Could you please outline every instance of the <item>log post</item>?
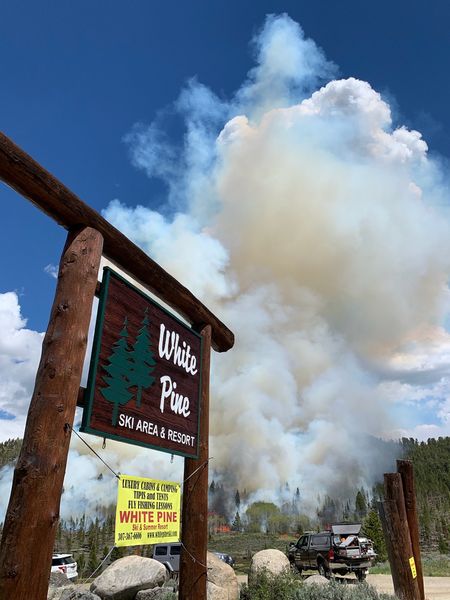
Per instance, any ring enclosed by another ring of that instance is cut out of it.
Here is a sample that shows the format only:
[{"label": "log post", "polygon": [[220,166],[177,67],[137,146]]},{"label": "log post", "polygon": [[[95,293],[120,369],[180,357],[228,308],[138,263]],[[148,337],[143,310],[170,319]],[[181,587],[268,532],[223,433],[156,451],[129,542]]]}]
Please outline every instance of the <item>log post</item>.
[{"label": "log post", "polygon": [[385,493],[384,508],[386,530],[385,535],[391,567],[395,593],[400,600],[420,600],[420,595],[411,542],[406,512],[401,475],[397,473],[389,473],[384,475],[384,489]]},{"label": "log post", "polygon": [[0,549],[0,600],[46,600],[53,548],[59,519],[59,509],[68,451],[87,343],[88,332],[103,243],[102,234],[87,226],[69,234],[61,259],[56,291],[47,331],[44,338],[41,357],[27,420],[22,447],[15,470],[12,488]]},{"label": "log post", "polygon": [[387,551],[389,564],[392,565],[393,563],[392,550],[392,546],[391,541],[389,538],[389,534],[386,517],[385,510],[383,502],[379,501],[377,504],[378,513],[380,518],[381,523]]},{"label": "log post", "polygon": [[423,575],[419,539],[419,528],[416,501],[415,487],[413,465],[411,461],[407,460],[397,460],[397,471],[401,476],[405,503],[406,513],[409,529],[413,555],[414,557],[421,600],[425,600],[425,596]]},{"label": "log post", "polygon": [[209,435],[209,387],[211,336],[211,326],[207,325],[200,331],[203,341],[201,368],[201,395],[199,433],[200,437],[198,459],[185,459],[182,511],[182,531],[181,535],[182,547],[180,565],[179,600],[206,600],[207,574],[207,551],[208,485]]}]

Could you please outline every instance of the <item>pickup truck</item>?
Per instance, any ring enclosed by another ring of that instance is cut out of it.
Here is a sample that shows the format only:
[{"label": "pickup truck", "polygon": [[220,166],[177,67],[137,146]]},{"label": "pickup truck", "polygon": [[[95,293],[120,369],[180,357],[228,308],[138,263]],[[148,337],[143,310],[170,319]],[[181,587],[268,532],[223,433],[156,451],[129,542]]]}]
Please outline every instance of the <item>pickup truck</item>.
[{"label": "pickup truck", "polygon": [[366,577],[369,567],[373,565],[376,557],[371,540],[365,537],[359,536],[361,524],[357,523],[350,524],[336,524],[331,526],[331,530],[318,533],[306,533],[295,543],[290,544],[287,555],[292,567],[300,573],[304,570],[316,569],[322,575],[329,578],[334,574],[345,575],[350,572],[354,572],[358,580],[363,581]]}]

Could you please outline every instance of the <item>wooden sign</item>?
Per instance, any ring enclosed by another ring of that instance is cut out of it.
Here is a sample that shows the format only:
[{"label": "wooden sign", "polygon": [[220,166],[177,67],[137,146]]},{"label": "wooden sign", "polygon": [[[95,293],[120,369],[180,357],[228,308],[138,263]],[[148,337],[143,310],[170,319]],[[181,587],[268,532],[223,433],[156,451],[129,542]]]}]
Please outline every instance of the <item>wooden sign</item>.
[{"label": "wooden sign", "polygon": [[81,431],[121,441],[195,458],[198,453],[199,400],[201,377],[201,337],[195,332],[109,268],[105,268],[102,286],[84,410]]}]

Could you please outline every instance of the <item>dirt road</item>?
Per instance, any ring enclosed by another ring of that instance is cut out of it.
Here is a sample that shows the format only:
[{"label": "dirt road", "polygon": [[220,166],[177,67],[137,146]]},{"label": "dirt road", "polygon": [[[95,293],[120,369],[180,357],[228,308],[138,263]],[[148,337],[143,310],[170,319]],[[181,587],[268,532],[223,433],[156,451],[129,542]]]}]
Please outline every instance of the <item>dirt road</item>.
[{"label": "dirt road", "polygon": [[[424,579],[425,593],[427,600],[450,600],[450,577],[425,577]],[[394,590],[391,575],[371,575],[369,574],[367,578],[367,582],[375,587],[378,591],[393,594]]]}]

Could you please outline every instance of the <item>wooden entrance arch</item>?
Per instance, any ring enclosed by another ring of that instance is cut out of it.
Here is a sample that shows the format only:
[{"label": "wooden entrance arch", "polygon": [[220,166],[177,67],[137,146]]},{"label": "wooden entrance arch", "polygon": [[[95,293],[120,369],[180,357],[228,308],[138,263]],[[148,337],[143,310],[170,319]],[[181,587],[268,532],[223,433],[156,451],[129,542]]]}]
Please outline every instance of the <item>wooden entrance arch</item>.
[{"label": "wooden entrance arch", "polygon": [[127,238],[4,135],[0,133],[0,179],[69,231],[67,241],[61,257],[57,287],[46,334],[27,421],[22,448],[15,470],[12,490],[0,548],[0,600],[46,600],[52,553],[59,517],[59,508],[71,431],[79,391],[91,311],[97,283],[98,268],[103,255],[178,312],[202,335],[204,344],[201,404],[200,450],[198,459],[185,459],[185,487],[182,522],[182,542],[189,552],[182,553],[180,581],[180,599],[185,600],[206,600],[206,577],[209,381],[210,347],[220,352],[228,351],[234,344],[234,334],[187,289]]}]

